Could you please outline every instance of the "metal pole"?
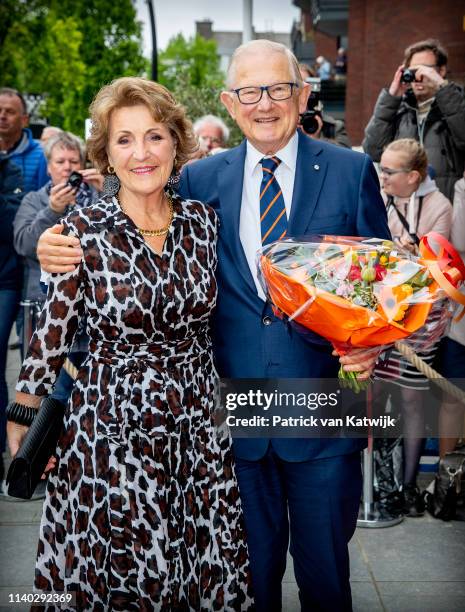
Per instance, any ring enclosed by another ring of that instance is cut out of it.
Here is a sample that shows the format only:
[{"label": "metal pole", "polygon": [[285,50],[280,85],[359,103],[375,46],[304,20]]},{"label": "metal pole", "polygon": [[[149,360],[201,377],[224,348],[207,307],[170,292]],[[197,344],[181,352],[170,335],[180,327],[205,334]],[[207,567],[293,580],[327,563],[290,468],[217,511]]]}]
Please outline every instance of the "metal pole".
[{"label": "metal pole", "polygon": [[[371,428],[368,433],[368,447],[364,450],[363,457],[363,497],[359,512],[357,523],[357,527],[374,528],[379,528],[393,526],[401,522],[404,518],[402,514],[398,515],[390,514],[385,508],[381,508],[378,503],[374,502],[373,490],[374,486],[373,447],[374,440]],[[373,392],[371,386],[367,391],[367,416],[372,416],[373,400]]]},{"label": "metal pole", "polygon": [[367,448],[363,455],[363,473],[364,477],[363,482],[363,502],[364,512],[368,515],[371,511],[373,507],[373,459],[372,454]]},{"label": "metal pole", "polygon": [[32,336],[35,330],[37,317],[39,307],[36,301],[29,300],[24,300],[20,302],[23,312],[23,322],[22,345],[23,357],[27,354]]},{"label": "metal pole", "polygon": [[156,32],[155,13],[153,4],[153,0],[147,0],[147,3],[149,11],[151,29],[152,39],[152,62],[151,69],[152,67],[151,76],[153,81],[158,81],[158,62],[157,47]]},{"label": "metal pole", "polygon": [[242,43],[245,43],[251,41],[253,37],[252,34],[252,22],[253,4],[253,0],[243,0],[243,30]]}]

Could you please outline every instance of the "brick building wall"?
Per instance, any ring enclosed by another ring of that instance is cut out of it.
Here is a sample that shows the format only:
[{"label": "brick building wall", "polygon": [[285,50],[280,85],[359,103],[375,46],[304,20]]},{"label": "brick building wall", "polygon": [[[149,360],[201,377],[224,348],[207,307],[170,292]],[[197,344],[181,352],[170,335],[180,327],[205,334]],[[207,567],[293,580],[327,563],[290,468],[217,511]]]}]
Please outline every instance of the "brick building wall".
[{"label": "brick building wall", "polygon": [[430,37],[438,38],[449,52],[448,78],[463,84],[465,80],[465,2],[461,0],[410,0],[406,2],[399,0],[350,0],[348,37],[349,41],[349,56],[346,101],[346,127],[354,145],[359,145],[363,138],[364,129],[372,113],[374,105],[381,89],[390,85],[396,69],[402,62],[404,50],[411,43]]},{"label": "brick building wall", "polygon": [[336,58],[338,46],[337,45],[337,38],[324,33],[317,30],[314,30],[314,36],[315,48],[316,56],[322,55],[323,56],[330,61],[333,66]]}]

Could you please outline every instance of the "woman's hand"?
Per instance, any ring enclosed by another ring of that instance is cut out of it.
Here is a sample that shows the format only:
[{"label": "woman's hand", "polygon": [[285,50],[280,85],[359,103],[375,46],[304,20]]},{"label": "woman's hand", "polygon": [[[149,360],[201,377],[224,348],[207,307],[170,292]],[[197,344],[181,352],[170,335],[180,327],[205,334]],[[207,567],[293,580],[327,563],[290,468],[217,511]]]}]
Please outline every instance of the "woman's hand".
[{"label": "woman's hand", "polygon": [[26,426],[10,421],[7,421],[7,431],[8,443],[10,451],[11,456],[14,457],[18,451],[27,432],[29,428]]},{"label": "woman's hand", "polygon": [[57,213],[63,213],[67,205],[74,205],[75,201],[76,189],[70,186],[65,183],[60,183],[53,186],[50,192],[49,201],[49,205],[52,210]]},{"label": "woman's hand", "polygon": [[401,237],[398,242],[401,247],[407,250],[414,255],[418,255],[419,254],[419,250],[417,245],[409,238],[405,238]]},{"label": "woman's hand", "polygon": [[102,192],[103,190],[104,177],[97,169],[93,168],[88,168],[79,171],[83,178],[84,182],[94,187],[97,191]]},{"label": "woman's hand", "polygon": [[366,380],[371,376],[383,347],[374,347],[370,348],[353,348],[349,350],[343,355],[339,356],[337,352],[333,350],[333,355],[338,356],[341,364],[346,372],[353,372],[357,373],[357,380],[361,381]]},{"label": "woman's hand", "polygon": [[[21,425],[12,421],[7,421],[7,428],[8,442],[11,455],[13,458],[21,445],[22,441],[28,430],[28,426]],[[40,405],[41,397],[20,392],[16,392],[15,398],[15,402],[24,405],[29,406],[37,410]]]},{"label": "woman's hand", "polygon": [[56,456],[51,456],[49,459],[47,464],[41,477],[42,480],[45,480],[47,477],[49,472],[55,468],[57,461],[57,460]]},{"label": "woman's hand", "polygon": [[[14,458],[22,444],[24,438],[28,431],[29,427],[11,421],[7,421],[7,429],[8,443],[11,456]],[[38,410],[41,402],[41,397],[19,392],[16,393],[15,401],[21,404],[32,407]],[[41,478],[46,480],[48,472],[54,468],[56,464],[56,456],[51,456],[45,468]]]},{"label": "woman's hand", "polygon": [[[8,421],[7,426],[8,443],[11,456],[14,457],[18,451],[29,428],[10,421]],[[41,477],[42,481],[47,478],[48,472],[54,469],[57,460],[55,456],[51,456],[48,462]]]},{"label": "woman's hand", "polygon": [[39,239],[37,249],[37,254],[41,268],[45,271],[51,273],[63,273],[73,271],[80,262],[83,256],[83,253],[80,244],[79,239],[73,236],[62,236],[63,225],[55,225],[44,232]]}]

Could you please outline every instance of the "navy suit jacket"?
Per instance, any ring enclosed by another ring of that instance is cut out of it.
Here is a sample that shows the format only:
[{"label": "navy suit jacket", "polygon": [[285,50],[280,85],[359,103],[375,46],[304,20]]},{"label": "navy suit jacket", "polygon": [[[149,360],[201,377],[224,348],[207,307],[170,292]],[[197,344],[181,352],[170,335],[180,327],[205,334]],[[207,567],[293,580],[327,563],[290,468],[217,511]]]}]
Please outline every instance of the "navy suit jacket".
[{"label": "navy suit jacket", "polygon": [[[215,209],[220,221],[218,248],[218,300],[213,326],[215,358],[220,376],[230,378],[336,378],[339,367],[338,359],[332,357],[330,344],[313,334],[301,335],[273,315],[270,307],[259,298],[240,240],[239,225],[246,147],[246,140],[241,145],[228,151],[185,166],[182,175],[179,190],[181,196],[202,201]],[[299,132],[297,163],[288,232],[289,236],[325,234],[390,238],[385,206],[380,195],[379,183],[373,164],[367,155],[311,139]],[[361,448],[360,441],[344,439],[273,439],[272,443],[276,452],[285,460],[298,461],[349,453]],[[267,450],[269,439],[236,439],[233,444],[236,456],[251,460],[259,460]],[[263,325],[264,316],[272,316],[272,325]]]}]

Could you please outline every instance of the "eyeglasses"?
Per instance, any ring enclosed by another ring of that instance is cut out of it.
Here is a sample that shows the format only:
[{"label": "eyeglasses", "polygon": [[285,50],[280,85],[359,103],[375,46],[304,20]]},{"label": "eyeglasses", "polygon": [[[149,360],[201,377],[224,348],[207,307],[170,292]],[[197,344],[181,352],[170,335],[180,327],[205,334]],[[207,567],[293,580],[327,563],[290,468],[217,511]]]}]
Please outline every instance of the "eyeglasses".
[{"label": "eyeglasses", "polygon": [[398,170],[387,168],[381,166],[379,167],[380,173],[380,174],[384,174],[388,176],[392,176],[401,173],[407,173],[411,171],[410,169],[398,169]]},{"label": "eyeglasses", "polygon": [[244,87],[237,89],[232,89],[231,91],[237,94],[240,103],[245,104],[257,104],[262,98],[264,90],[266,91],[270,99],[274,101],[280,101],[285,100],[291,97],[294,89],[298,87],[298,83],[292,82],[287,82],[283,83],[279,83],[268,86],[256,86]]}]

